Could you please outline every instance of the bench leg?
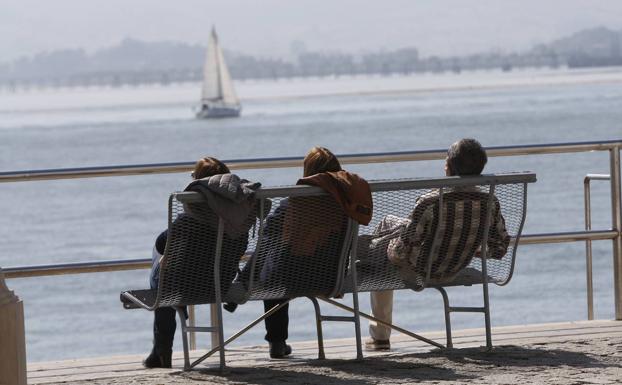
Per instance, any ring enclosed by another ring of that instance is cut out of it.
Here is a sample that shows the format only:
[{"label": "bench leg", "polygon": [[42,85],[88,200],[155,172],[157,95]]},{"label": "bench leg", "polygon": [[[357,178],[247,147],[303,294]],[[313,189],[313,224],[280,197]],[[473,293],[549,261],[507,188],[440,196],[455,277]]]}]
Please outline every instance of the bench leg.
[{"label": "bench leg", "polygon": [[220,361],[219,366],[221,372],[224,372],[226,368],[225,359],[225,354],[224,331],[223,324],[222,309],[221,302],[217,302],[217,319],[218,323],[217,328],[218,326],[217,334],[218,332],[219,350],[219,356],[220,354],[219,361]]},{"label": "bench leg", "polygon": [[[445,346],[432,340],[411,332],[405,329],[395,325],[391,324],[372,316],[372,315],[359,311],[358,310],[358,314],[362,317],[371,320],[388,327],[399,332],[419,340],[436,347],[444,350]],[[318,297],[319,299],[332,305],[339,308],[352,313],[356,313],[356,310],[348,306],[328,298]]]},{"label": "bench leg", "polygon": [[187,325],[185,315],[181,307],[177,307],[176,310],[179,316],[181,327],[184,356],[184,371],[190,370],[189,348],[188,346]]},{"label": "bench leg", "polygon": [[[318,340],[318,347],[319,351],[318,355],[318,359],[325,359],[322,328],[322,321],[353,322],[355,325],[357,355],[356,360],[363,360],[361,339],[360,324],[358,304],[358,299],[355,294],[353,299],[354,305],[354,309],[324,297],[308,297],[312,302],[315,309]],[[332,316],[322,315],[317,299],[320,299],[326,302],[341,308],[354,314],[352,317],[348,316]]]},{"label": "bench leg", "polygon": [[441,294],[443,299],[444,305],[445,320],[446,332],[446,348],[453,348],[452,337],[451,326],[450,313],[450,309],[448,297],[447,293],[445,289],[441,287],[436,288]]},{"label": "bench leg", "polygon": [[[224,353],[225,346],[236,339],[250,329],[266,318],[280,309],[286,304],[290,302],[288,299],[287,301],[275,306],[267,312],[233,335],[226,340],[222,341],[220,345],[211,349],[211,350],[199,358],[189,365],[189,369],[191,369],[203,361],[217,352]],[[208,327],[194,328],[198,331],[202,331],[216,333],[220,333],[224,337],[222,325],[219,327]],[[226,373],[226,369],[221,367],[220,369],[222,373]],[[224,364],[221,360],[221,365]],[[222,318],[222,312],[221,314],[221,320]]]},{"label": "bench leg", "polygon": [[325,356],[323,340],[322,321],[321,310],[318,301],[313,297],[308,297],[313,304],[315,310],[316,322],[317,333],[318,343],[318,359],[325,359]]},{"label": "bench leg", "polygon": [[440,287],[435,287],[441,294],[443,298],[444,304],[445,317],[447,341],[447,348],[452,348],[453,346],[452,342],[450,314],[452,312],[477,312],[484,313],[485,323],[486,347],[488,351],[492,350],[492,335],[491,330],[490,307],[487,283],[483,283],[483,293],[484,307],[451,307],[449,304],[448,295],[444,288]]},{"label": "bench leg", "polygon": [[357,360],[363,360],[362,345],[361,337],[360,316],[358,296],[358,291],[355,290],[352,294],[353,296],[353,306],[355,311],[354,314],[355,332],[357,352]]},{"label": "bench leg", "polygon": [[484,282],[483,286],[484,308],[485,325],[486,331],[486,347],[488,351],[492,350],[491,322],[490,315],[489,296],[488,287],[488,283]]},{"label": "bench leg", "polygon": [[354,234],[350,251],[349,259],[350,265],[349,267],[351,276],[350,277],[353,288],[352,292],[353,306],[353,321],[355,325],[355,332],[357,355],[355,359],[359,361],[363,360],[360,320],[360,313],[358,293],[358,285],[356,261],[357,260],[358,228],[358,223],[355,222],[354,227]]}]

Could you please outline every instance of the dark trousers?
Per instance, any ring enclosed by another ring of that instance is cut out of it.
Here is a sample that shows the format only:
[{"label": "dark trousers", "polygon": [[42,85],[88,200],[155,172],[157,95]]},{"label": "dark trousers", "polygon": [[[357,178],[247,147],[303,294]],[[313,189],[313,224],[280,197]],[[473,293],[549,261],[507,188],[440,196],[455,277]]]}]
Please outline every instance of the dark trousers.
[{"label": "dark trousers", "polygon": [[[176,330],[176,315],[177,311],[171,307],[163,307],[154,310],[154,323],[153,327],[154,341],[154,349],[161,354],[169,353],[172,351],[175,332]],[[187,312],[184,307],[184,313],[187,319]]]},{"label": "dark trousers", "polygon": [[[266,331],[265,340],[271,343],[288,340],[288,325],[289,321],[288,312],[289,305],[288,303],[274,313],[265,319],[265,325]],[[275,306],[287,301],[285,300],[264,300],[264,311],[266,312]]]},{"label": "dark trousers", "polygon": [[174,336],[176,328],[176,309],[169,307],[165,307],[161,308],[157,308],[154,312],[154,322],[153,326],[154,342],[154,349],[161,354],[165,354],[172,351]]}]

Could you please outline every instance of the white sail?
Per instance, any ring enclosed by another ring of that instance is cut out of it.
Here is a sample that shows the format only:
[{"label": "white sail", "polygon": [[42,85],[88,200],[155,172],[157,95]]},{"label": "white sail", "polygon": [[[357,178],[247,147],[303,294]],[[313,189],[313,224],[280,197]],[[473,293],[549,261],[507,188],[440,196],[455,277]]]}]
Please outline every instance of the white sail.
[{"label": "white sail", "polygon": [[209,39],[204,68],[202,94],[202,100],[218,100],[222,98],[222,94],[220,88],[220,79],[218,57],[219,48],[216,34],[213,28]]},{"label": "white sail", "polygon": [[220,75],[221,95],[222,99],[225,104],[239,104],[239,100],[236,95],[228,69],[226,65],[223,53],[219,46],[217,46],[218,60],[218,66]]}]

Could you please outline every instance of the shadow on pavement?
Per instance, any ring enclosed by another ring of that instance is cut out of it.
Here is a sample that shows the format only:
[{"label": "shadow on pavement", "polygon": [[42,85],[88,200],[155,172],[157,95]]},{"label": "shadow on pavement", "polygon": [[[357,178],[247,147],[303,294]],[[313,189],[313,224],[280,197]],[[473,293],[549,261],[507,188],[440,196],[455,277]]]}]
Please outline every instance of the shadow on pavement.
[{"label": "shadow on pavement", "polygon": [[[494,347],[492,351],[488,352],[481,348],[476,348],[454,349],[446,351],[435,351],[418,355],[420,357],[435,357],[442,358],[457,363],[463,363],[512,367],[535,367],[542,366],[551,367],[564,366],[582,368],[615,367],[622,367],[619,363],[616,364],[599,359],[598,355],[580,352],[580,347],[572,350],[537,348],[537,344],[529,347],[509,345]],[[581,345],[581,341],[576,341],[575,345]]]},{"label": "shadow on pavement", "polygon": [[573,350],[539,348],[537,344],[530,347],[508,345],[495,347],[490,353],[482,348],[472,348],[440,350],[424,353],[396,354],[368,357],[362,361],[348,360],[287,360],[271,361],[269,366],[249,367],[243,368],[237,367],[229,368],[227,373],[220,375],[216,369],[203,368],[188,372],[178,372],[169,374],[176,379],[196,383],[274,385],[279,384],[366,385],[375,384],[424,382],[475,383],[489,375],[504,372],[516,375],[523,375],[562,366],[582,369],[593,368],[621,368],[622,364],[602,357],[598,353],[590,354],[580,352],[581,342],[573,342]]}]

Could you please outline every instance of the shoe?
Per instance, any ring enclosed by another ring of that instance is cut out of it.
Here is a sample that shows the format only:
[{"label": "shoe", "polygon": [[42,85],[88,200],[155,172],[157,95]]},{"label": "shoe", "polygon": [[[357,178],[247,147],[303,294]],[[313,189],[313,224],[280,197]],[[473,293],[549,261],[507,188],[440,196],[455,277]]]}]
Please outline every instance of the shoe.
[{"label": "shoe", "polygon": [[271,343],[269,344],[270,348],[270,357],[278,359],[279,358],[283,358],[291,354],[292,350],[290,345],[286,344],[285,341],[280,341],[278,342]]},{"label": "shoe", "polygon": [[390,340],[378,340],[372,337],[369,338],[369,339],[365,341],[365,347],[367,350],[382,351],[390,350]]},{"label": "shoe", "polygon": [[148,357],[144,359],[142,363],[145,368],[172,368],[172,352],[165,354],[159,354],[154,348]]}]

